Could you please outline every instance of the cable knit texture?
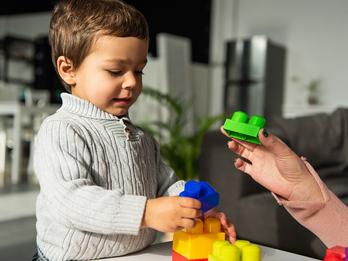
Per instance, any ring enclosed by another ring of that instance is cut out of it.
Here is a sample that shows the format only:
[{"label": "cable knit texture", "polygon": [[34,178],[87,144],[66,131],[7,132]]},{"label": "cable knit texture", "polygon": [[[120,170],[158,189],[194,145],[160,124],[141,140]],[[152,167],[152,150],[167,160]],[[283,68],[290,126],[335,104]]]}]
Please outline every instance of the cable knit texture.
[{"label": "cable knit texture", "polygon": [[302,157],[310,173],[316,180],[321,190],[324,201],[313,201],[309,202],[299,201],[288,201],[274,194],[273,195],[279,204],[284,206],[287,210],[298,222],[311,231],[328,247],[332,247],[336,245],[348,246],[348,207],[341,201],[327,188],[311,165]]},{"label": "cable knit texture", "polygon": [[176,195],[183,190],[184,181],[178,181],[173,171],[163,163],[160,156],[158,144],[148,135],[133,125],[127,117],[119,118],[101,110],[89,102],[68,94],[62,94],[63,105],[56,113],[46,119],[41,126],[35,142],[34,167],[40,183],[41,190],[37,200],[37,242],[38,246],[48,259],[53,261],[68,260],[86,260],[123,255],[142,249],[152,243],[155,238],[155,231],[151,229],[140,229],[146,200],[166,195]]}]

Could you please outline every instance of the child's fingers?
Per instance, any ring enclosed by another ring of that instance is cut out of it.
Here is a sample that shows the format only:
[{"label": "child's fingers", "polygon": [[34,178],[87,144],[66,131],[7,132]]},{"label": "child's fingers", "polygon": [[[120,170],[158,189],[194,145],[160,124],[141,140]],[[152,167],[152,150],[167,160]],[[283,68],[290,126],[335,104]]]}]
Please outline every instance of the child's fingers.
[{"label": "child's fingers", "polygon": [[186,218],[182,218],[179,224],[180,227],[184,229],[190,229],[194,227],[195,225],[195,221],[194,219]]},{"label": "child's fingers", "polygon": [[212,217],[213,215],[214,217],[219,219],[221,224],[224,225],[223,223],[226,223],[227,218],[225,214],[222,212],[215,209],[216,210],[212,213]]},{"label": "child's fingers", "polygon": [[233,233],[231,232],[235,231],[235,229],[234,225],[231,223],[230,222],[226,216],[223,212],[220,212],[219,215],[221,217],[219,217],[221,224],[225,230],[229,233]]},{"label": "child's fingers", "polygon": [[189,219],[197,218],[201,216],[202,216],[202,211],[200,209],[188,208],[183,208],[181,211],[181,216],[184,218],[191,218]]},{"label": "child's fingers", "polygon": [[228,236],[228,240],[232,243],[234,243],[236,241],[237,237],[236,233],[235,232],[233,233],[226,233]]},{"label": "child's fingers", "polygon": [[180,198],[179,204],[181,207],[188,208],[200,209],[201,207],[201,202],[199,200],[187,197],[180,197],[179,200]]},{"label": "child's fingers", "polygon": [[215,209],[214,209],[209,212],[207,212],[205,216],[208,217],[214,217],[219,219],[226,236],[231,243],[234,243],[236,240],[237,235],[236,232],[234,225],[231,223],[229,221],[227,217],[224,213],[219,211]]},{"label": "child's fingers", "polygon": [[220,220],[222,226],[226,235],[231,243],[233,243],[236,239],[236,231],[234,225],[231,223],[229,221],[225,214],[223,212],[220,212],[216,213],[216,218],[217,216]]},{"label": "child's fingers", "polygon": [[236,235],[237,237],[236,231],[234,225],[229,222],[228,222],[226,226],[224,227],[225,233],[227,236],[230,242],[233,243],[236,239]]},{"label": "child's fingers", "polygon": [[229,227],[233,227],[231,228],[234,229],[233,225],[231,224],[226,216],[223,212],[217,211],[218,212],[214,212],[211,216],[212,217],[218,218],[221,224],[224,229],[228,229]]}]

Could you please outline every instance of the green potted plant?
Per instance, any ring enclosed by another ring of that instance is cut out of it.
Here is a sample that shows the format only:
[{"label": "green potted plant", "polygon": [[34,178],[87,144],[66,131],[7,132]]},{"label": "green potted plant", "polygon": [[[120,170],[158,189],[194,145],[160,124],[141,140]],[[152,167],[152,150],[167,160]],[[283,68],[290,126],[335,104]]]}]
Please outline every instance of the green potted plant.
[{"label": "green potted plant", "polygon": [[308,98],[308,104],[313,105],[319,104],[319,92],[321,81],[319,80],[312,80],[308,85],[308,93],[309,91]]},{"label": "green potted plant", "polygon": [[187,113],[189,106],[185,103],[176,98],[149,87],[144,87],[143,94],[154,99],[161,105],[170,111],[170,116],[166,122],[153,121],[141,123],[141,127],[143,128],[156,138],[160,144],[161,154],[166,161],[174,170],[179,178],[185,180],[192,179],[196,179],[198,175],[198,163],[202,139],[205,133],[218,121],[223,119],[225,115],[220,115],[195,119],[194,125],[195,127],[193,133],[189,135],[184,131],[187,123],[188,117]]}]

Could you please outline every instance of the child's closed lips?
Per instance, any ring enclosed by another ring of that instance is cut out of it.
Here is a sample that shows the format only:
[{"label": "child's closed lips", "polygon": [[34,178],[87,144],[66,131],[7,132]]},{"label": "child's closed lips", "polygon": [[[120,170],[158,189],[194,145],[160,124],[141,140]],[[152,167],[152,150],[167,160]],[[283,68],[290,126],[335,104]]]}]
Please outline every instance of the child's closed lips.
[{"label": "child's closed lips", "polygon": [[130,104],[132,100],[132,97],[131,96],[127,96],[129,97],[115,98],[117,97],[113,98],[112,99],[113,104],[117,105],[121,106],[119,105],[123,105],[125,106]]}]

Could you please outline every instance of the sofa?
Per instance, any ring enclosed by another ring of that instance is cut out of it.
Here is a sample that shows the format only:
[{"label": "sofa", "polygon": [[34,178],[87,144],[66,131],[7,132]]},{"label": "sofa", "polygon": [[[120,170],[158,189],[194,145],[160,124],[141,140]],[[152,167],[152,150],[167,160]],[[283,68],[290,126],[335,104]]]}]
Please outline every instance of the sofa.
[{"label": "sofa", "polygon": [[[277,204],[271,193],[255,182],[247,175],[237,170],[234,166],[234,160],[235,156],[227,147],[228,138],[222,135],[219,130],[212,130],[204,135],[199,163],[199,178],[209,182],[220,194],[220,202],[219,209],[226,213],[236,227],[238,238],[247,239],[260,244],[304,255],[322,259],[326,248],[323,243],[310,232],[294,220],[283,207]],[[320,176],[327,185],[348,206],[348,109],[340,108],[330,114],[317,114],[289,119],[275,118],[268,120],[266,127],[269,132],[275,134],[288,144],[297,154],[305,157],[318,172]]]}]

